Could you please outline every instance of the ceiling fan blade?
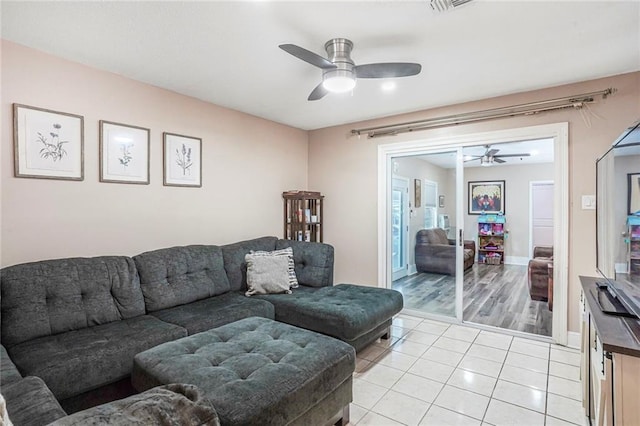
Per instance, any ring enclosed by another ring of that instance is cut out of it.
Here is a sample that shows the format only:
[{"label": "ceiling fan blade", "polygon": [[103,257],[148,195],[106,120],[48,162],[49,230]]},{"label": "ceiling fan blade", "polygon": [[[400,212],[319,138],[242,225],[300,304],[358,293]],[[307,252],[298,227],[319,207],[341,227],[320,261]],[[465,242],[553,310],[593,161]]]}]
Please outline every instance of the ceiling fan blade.
[{"label": "ceiling fan blade", "polygon": [[467,159],[469,160],[464,160],[465,164],[467,162],[479,160],[483,157],[476,157],[478,158]]},{"label": "ceiling fan blade", "polygon": [[313,101],[318,100],[322,98],[329,93],[327,89],[325,89],[322,82],[317,86],[316,86],[312,92],[310,94],[308,98],[308,101]]},{"label": "ceiling fan blade", "polygon": [[522,153],[520,154],[508,154],[498,155],[494,155],[494,158],[507,157],[527,157],[531,155],[528,153]]},{"label": "ceiling fan blade", "polygon": [[359,65],[353,68],[358,78],[387,78],[411,76],[421,73],[421,65],[414,63],[375,63],[369,64]]},{"label": "ceiling fan blade", "polygon": [[338,67],[327,59],[299,46],[292,44],[282,44],[278,46],[283,50],[292,55],[310,64],[323,69],[334,69]]},{"label": "ceiling fan blade", "polygon": [[501,159],[497,157],[493,157],[493,161],[497,163],[506,163],[506,161]]},{"label": "ceiling fan blade", "polygon": [[485,155],[489,157],[495,156],[499,150],[500,149],[490,149],[492,150],[488,150]]}]

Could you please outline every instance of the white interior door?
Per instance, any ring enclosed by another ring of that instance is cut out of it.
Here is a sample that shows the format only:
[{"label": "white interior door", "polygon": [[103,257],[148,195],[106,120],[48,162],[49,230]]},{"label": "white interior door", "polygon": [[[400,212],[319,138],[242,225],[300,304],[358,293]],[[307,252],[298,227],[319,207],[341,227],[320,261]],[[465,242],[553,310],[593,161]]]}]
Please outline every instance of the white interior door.
[{"label": "white interior door", "polygon": [[409,180],[406,178],[394,177],[392,180],[392,207],[391,211],[392,239],[392,279],[395,280],[403,277],[408,274],[408,255],[407,251],[408,241],[409,213]]},{"label": "white interior door", "polygon": [[550,181],[542,182],[531,182],[531,243],[530,252],[532,256],[534,246],[553,246],[554,236],[554,222],[553,218],[554,204],[554,183]]}]

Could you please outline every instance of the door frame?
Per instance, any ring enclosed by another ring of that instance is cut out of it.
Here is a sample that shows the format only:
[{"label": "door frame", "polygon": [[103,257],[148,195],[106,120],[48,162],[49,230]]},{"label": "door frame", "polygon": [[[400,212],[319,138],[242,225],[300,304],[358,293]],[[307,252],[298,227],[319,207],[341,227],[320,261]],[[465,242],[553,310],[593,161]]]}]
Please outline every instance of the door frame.
[{"label": "door frame", "polygon": [[[533,187],[538,184],[554,184],[554,194],[555,192],[555,182],[552,180],[536,180],[529,182],[529,244],[529,258],[533,258],[533,244],[532,246],[533,238]],[[555,222],[554,223],[554,232],[555,230]],[[555,221],[555,216],[553,220]],[[554,201],[555,203],[555,196]]]},{"label": "door frame", "polygon": [[[552,340],[558,344],[566,345],[568,338],[568,282],[569,182],[568,121],[550,124],[484,132],[421,139],[412,141],[383,144],[378,145],[378,286],[384,288],[391,287],[390,255],[390,213],[389,215],[391,177],[393,168],[391,162],[392,157],[416,155],[468,146],[492,144],[549,138],[554,138],[554,232],[554,283],[554,306],[552,324]],[[464,192],[462,177],[458,172],[457,189]],[[461,204],[462,197],[457,197]],[[459,205],[456,211],[461,211]],[[463,315],[458,311],[457,316]]]}]

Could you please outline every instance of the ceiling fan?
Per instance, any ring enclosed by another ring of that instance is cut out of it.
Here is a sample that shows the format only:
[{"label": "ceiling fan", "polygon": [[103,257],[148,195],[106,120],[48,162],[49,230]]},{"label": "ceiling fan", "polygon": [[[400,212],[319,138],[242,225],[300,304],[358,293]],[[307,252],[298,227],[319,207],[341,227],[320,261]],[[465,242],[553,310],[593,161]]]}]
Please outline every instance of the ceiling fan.
[{"label": "ceiling fan", "polygon": [[328,58],[323,57],[303,48],[293,44],[279,44],[280,49],[304,61],[323,70],[322,81],[311,93],[308,98],[309,101],[319,100],[330,92],[338,93],[351,91],[355,86],[357,78],[391,78],[418,75],[421,70],[421,65],[416,63],[376,63],[361,65],[356,65],[350,56],[353,46],[352,41],[344,38],[335,38],[324,43]]},{"label": "ceiling fan", "polygon": [[472,157],[464,161],[467,162],[480,160],[482,166],[489,166],[494,163],[504,163],[507,162],[501,158],[508,157],[527,157],[531,155],[529,153],[511,154],[506,154],[498,155],[499,149],[491,149],[489,144],[484,146],[486,150],[484,154],[479,156],[469,156]]}]

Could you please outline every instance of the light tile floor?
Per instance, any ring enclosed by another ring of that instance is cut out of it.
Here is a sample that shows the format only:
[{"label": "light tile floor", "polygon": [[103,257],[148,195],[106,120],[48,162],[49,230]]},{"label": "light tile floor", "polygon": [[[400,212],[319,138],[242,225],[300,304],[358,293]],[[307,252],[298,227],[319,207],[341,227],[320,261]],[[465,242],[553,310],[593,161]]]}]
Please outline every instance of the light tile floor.
[{"label": "light tile floor", "polygon": [[350,425],[392,426],[399,425],[588,425],[581,404],[581,385],[579,379],[580,353],[574,349],[458,325],[442,323],[401,314],[394,318],[390,340],[380,340],[358,354],[354,382]]}]

